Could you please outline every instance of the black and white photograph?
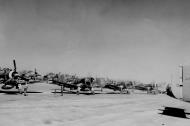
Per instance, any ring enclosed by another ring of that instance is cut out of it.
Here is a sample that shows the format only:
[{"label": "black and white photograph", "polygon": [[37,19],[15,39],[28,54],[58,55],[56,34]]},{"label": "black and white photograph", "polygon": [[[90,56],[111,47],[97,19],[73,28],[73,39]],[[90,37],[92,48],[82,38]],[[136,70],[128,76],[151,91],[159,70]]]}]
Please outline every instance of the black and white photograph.
[{"label": "black and white photograph", "polygon": [[190,0],[0,0],[0,126],[190,126]]}]

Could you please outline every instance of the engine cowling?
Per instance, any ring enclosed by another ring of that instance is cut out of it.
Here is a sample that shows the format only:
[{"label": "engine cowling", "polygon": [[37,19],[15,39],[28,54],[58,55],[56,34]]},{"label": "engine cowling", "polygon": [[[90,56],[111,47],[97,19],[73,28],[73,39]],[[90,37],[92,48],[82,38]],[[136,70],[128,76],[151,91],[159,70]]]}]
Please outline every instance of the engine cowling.
[{"label": "engine cowling", "polygon": [[14,78],[19,76],[17,72],[13,71],[10,71],[8,75],[10,79]]}]

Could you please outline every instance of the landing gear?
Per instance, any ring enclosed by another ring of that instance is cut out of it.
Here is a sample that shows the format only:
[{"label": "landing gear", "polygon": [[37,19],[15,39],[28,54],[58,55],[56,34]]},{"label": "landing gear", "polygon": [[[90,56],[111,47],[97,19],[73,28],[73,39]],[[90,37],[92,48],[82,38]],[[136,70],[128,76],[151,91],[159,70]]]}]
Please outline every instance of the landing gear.
[{"label": "landing gear", "polygon": [[76,94],[79,95],[80,93],[80,89],[82,88],[78,87],[77,90]]},{"label": "landing gear", "polygon": [[92,94],[95,95],[95,93],[96,92],[92,91]]},{"label": "landing gear", "polygon": [[62,84],[61,86],[61,96],[63,96],[63,92],[64,88]]},{"label": "landing gear", "polygon": [[22,85],[20,84],[18,84],[18,88],[19,94],[20,94],[24,93],[22,91]]},{"label": "landing gear", "polygon": [[123,91],[121,89],[120,94],[123,94]]},{"label": "landing gear", "polygon": [[123,90],[121,85],[119,88],[120,88],[120,94],[123,94]]},{"label": "landing gear", "polygon": [[92,86],[91,88],[90,91],[91,89],[91,94],[95,95],[94,88]]},{"label": "landing gear", "polygon": [[101,92],[103,92],[103,88],[101,86]]},{"label": "landing gear", "polygon": [[80,94],[78,90],[76,93],[78,96]]},{"label": "landing gear", "polygon": [[126,90],[126,94],[130,94],[130,92],[127,88]]},{"label": "landing gear", "polygon": [[95,95],[95,94],[94,90],[91,90],[91,94]]},{"label": "landing gear", "polygon": [[24,96],[28,96],[28,94],[24,94]]}]

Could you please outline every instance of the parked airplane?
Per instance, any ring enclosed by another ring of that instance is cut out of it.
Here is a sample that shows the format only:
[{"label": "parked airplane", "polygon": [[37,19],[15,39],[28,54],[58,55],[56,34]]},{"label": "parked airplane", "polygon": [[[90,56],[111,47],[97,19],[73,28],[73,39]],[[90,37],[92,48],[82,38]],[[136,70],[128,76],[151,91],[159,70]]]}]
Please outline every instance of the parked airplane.
[{"label": "parked airplane", "polygon": [[76,93],[78,95],[79,95],[81,91],[90,91],[91,94],[95,94],[94,90],[93,89],[93,84],[94,78],[92,77],[81,78],[75,77],[74,76],[70,78],[65,79],[61,79],[58,74],[52,79],[52,83],[56,84],[60,86],[63,86],[63,88],[69,88],[71,90],[77,90]]},{"label": "parked airplane", "polygon": [[[21,76],[22,75],[29,79],[29,83],[34,83],[39,82],[43,79],[41,75],[37,72],[36,68],[35,67],[34,71],[25,71],[21,72]],[[41,77],[41,78],[40,79],[40,77]]]},{"label": "parked airplane", "polygon": [[106,88],[111,89],[115,91],[120,91],[120,93],[127,93],[128,94],[129,93],[128,89],[132,87],[132,85],[133,85],[131,81],[127,83],[123,82],[114,83],[114,82],[107,83],[103,88]]},{"label": "parked airplane", "polygon": [[23,76],[20,76],[17,71],[16,67],[16,63],[14,59],[13,61],[14,68],[13,70],[8,68],[3,68],[5,69],[0,70],[0,75],[1,83],[4,85],[0,88],[7,90],[5,89],[11,89],[15,87],[18,89],[18,84],[21,84],[26,82],[27,81],[29,80]]}]

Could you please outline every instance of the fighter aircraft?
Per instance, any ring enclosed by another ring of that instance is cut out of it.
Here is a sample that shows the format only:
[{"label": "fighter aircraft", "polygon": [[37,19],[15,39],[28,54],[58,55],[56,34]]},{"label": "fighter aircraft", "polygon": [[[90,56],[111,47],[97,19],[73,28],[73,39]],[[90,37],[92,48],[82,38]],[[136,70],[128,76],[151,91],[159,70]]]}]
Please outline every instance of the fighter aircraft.
[{"label": "fighter aircraft", "polygon": [[155,83],[146,84],[140,83],[142,84],[138,84],[134,85],[134,89],[138,90],[145,91],[149,94],[155,94],[164,93],[164,92],[158,89],[158,85]]},{"label": "fighter aircraft", "polygon": [[41,77],[41,76],[37,71],[35,67],[34,71],[29,70],[31,71],[22,71],[21,74],[22,75],[27,78],[29,79],[29,83],[34,83],[39,82],[43,79],[39,77]]},{"label": "fighter aircraft", "polygon": [[93,89],[93,83],[94,79],[93,77],[79,78],[75,76],[71,76],[70,78],[61,78],[61,75],[56,74],[56,76],[52,79],[52,83],[55,84],[56,84],[63,87],[64,88],[69,88],[71,90],[77,90],[76,93],[78,95],[79,95],[81,91],[88,91],[92,94],[96,94],[95,93]]},{"label": "fighter aircraft", "polygon": [[0,88],[7,90],[7,89],[11,89],[15,87],[18,89],[18,84],[21,84],[26,82],[27,81],[29,80],[23,76],[19,75],[16,68],[16,64],[15,60],[13,60],[14,70],[7,68],[3,68],[5,69],[0,70],[0,75],[1,83],[4,85]]},{"label": "fighter aircraft", "polygon": [[128,88],[131,88],[132,84],[132,82],[131,81],[127,83],[123,82],[124,81],[119,82],[115,82],[111,81],[112,82],[108,82],[103,88],[106,88],[111,89],[115,91],[120,91],[121,95],[123,93],[127,93],[128,94],[129,93]]},{"label": "fighter aircraft", "polygon": [[139,85],[135,85],[134,88],[138,90],[147,91],[149,88],[149,90],[153,90],[154,87],[153,84],[137,84]]}]

